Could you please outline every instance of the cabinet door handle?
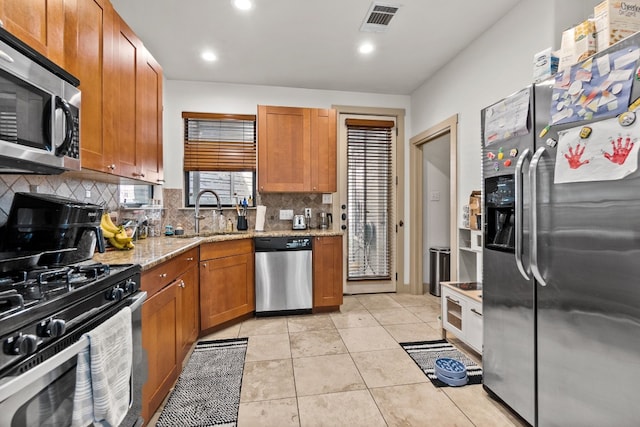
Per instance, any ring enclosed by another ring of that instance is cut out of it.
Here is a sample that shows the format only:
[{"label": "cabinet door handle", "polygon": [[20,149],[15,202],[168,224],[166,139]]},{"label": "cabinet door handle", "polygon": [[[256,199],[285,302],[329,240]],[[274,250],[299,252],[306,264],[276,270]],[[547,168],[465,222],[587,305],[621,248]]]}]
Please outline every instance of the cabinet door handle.
[{"label": "cabinet door handle", "polygon": [[481,317],[483,316],[482,313],[481,313],[477,311],[476,311],[473,307],[470,311],[475,314]]},{"label": "cabinet door handle", "polygon": [[207,263],[201,263],[202,267],[207,267]]},{"label": "cabinet door handle", "polygon": [[161,278],[165,278],[167,277],[167,273],[161,273],[160,276]]},{"label": "cabinet door handle", "polygon": [[446,299],[451,302],[456,303],[454,304],[460,305],[460,301],[459,300],[455,300],[449,296],[447,296]]},{"label": "cabinet door handle", "polygon": [[185,288],[185,284],[183,280],[181,280],[179,284],[180,287],[184,289]]},{"label": "cabinet door handle", "polygon": [[193,257],[189,257],[185,259],[188,261],[192,261],[195,259]]}]

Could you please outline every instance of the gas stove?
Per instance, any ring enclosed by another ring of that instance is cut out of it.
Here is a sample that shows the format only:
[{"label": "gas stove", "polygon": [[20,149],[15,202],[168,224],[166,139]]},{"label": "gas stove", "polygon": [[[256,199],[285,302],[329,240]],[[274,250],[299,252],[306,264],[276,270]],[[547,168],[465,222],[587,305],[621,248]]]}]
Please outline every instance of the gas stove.
[{"label": "gas stove", "polygon": [[32,365],[31,357],[64,340],[70,341],[77,340],[81,334],[94,327],[103,312],[139,290],[140,266],[128,264],[122,265],[112,265],[90,262],[84,262],[79,264],[53,268],[39,267],[29,270],[11,272],[0,274],[0,378],[15,371],[20,372]]}]

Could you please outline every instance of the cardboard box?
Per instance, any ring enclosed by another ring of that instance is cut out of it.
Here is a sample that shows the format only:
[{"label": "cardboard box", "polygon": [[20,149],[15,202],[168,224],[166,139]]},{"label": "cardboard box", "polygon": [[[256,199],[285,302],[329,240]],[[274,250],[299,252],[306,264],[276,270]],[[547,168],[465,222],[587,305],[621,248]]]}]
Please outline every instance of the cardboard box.
[{"label": "cardboard box", "polygon": [[477,230],[481,229],[481,191],[475,190],[471,192],[469,199],[469,217],[470,229]]},{"label": "cardboard box", "polygon": [[535,83],[541,82],[553,76],[558,71],[559,59],[552,50],[551,48],[548,48],[534,55],[533,66],[533,79]]},{"label": "cardboard box", "polygon": [[559,58],[558,70],[561,71],[566,69],[577,63],[586,59],[596,53],[596,27],[594,19],[589,19],[563,32],[561,42],[561,47],[558,54]]},{"label": "cardboard box", "polygon": [[594,15],[596,30],[597,51],[603,50],[640,30],[640,0],[627,0],[623,1],[615,0],[606,0],[595,6],[594,11]]},{"label": "cardboard box", "polygon": [[595,20],[589,19],[574,27],[575,52],[576,62],[580,62],[583,61],[596,53],[596,33]]}]

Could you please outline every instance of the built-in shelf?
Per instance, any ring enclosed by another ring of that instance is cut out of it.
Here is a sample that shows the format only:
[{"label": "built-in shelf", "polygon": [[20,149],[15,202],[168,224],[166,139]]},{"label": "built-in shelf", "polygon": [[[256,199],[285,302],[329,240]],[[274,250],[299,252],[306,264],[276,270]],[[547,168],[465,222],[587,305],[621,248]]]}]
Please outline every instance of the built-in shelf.
[{"label": "built-in shelf", "polygon": [[474,230],[460,227],[458,235],[458,280],[465,281],[482,281],[482,232],[479,230]]}]

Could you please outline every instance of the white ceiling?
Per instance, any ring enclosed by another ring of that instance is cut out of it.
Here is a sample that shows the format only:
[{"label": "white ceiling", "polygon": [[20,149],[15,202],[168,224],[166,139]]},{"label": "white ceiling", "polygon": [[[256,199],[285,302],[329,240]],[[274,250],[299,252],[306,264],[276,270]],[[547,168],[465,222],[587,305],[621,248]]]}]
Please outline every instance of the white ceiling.
[{"label": "white ceiling", "polygon": [[[228,0],[111,0],[116,9],[162,66],[167,79],[222,82],[318,89],[408,95],[499,19],[521,0],[465,0],[454,2],[447,0],[402,0],[385,2],[401,6],[385,33],[366,33],[359,30],[365,16],[371,5],[371,0],[254,0],[254,8],[247,12],[236,10]],[[363,41],[372,41],[377,49],[368,58],[358,54],[357,47]],[[214,50],[219,60],[207,64],[199,58],[203,49]]]}]

